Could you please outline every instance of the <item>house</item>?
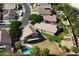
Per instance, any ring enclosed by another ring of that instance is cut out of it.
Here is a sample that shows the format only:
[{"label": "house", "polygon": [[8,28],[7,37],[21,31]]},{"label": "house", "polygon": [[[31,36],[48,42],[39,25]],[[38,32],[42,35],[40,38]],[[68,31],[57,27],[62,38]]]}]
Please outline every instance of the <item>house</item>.
[{"label": "house", "polygon": [[38,10],[51,10],[51,6],[38,6],[38,8],[37,6]]},{"label": "house", "polygon": [[56,15],[51,15],[53,16],[49,15],[42,15],[44,19],[43,21],[50,24],[56,24],[57,20],[56,19]]},{"label": "house", "polygon": [[51,15],[52,14],[50,10],[40,10],[39,13],[41,15]]},{"label": "house", "polygon": [[36,23],[34,26],[35,29],[43,32],[47,32],[53,34],[57,31],[57,26],[55,25],[44,23]]},{"label": "house", "polygon": [[29,39],[33,37],[37,37],[38,35],[38,33],[34,30],[32,26],[28,26],[24,27],[24,29],[22,31],[22,35],[20,39],[21,43],[22,42]]},{"label": "house", "polygon": [[1,30],[0,28],[0,48],[3,48],[3,45],[5,49],[10,50],[11,50],[11,43],[12,45],[11,38],[9,36],[8,32],[5,30]]},{"label": "house", "polygon": [[35,3],[36,10],[40,13],[38,14],[45,15],[51,15],[52,14],[51,11],[51,6],[47,3],[37,3],[36,5]]},{"label": "house", "polygon": [[4,20],[8,20],[11,19],[9,20],[14,19],[18,19],[19,15],[14,11],[16,10],[10,10],[9,13],[5,14],[4,14],[3,18]]},{"label": "house", "polygon": [[10,9],[15,9],[17,4],[15,3],[5,3],[4,5],[4,9],[7,9],[5,10]]},{"label": "house", "polygon": [[20,18],[23,13],[23,7],[22,9],[23,5],[20,3],[4,3],[4,6],[3,11],[4,9],[3,14],[3,20],[16,20],[17,19],[18,21],[19,17],[20,15]]},{"label": "house", "polygon": [[65,46],[70,49],[74,46],[73,42],[74,44],[72,36],[68,35],[65,35],[62,41],[61,40],[61,45],[64,46]]},{"label": "house", "polygon": [[47,3],[37,3],[34,5],[39,6],[49,6],[49,4]]}]

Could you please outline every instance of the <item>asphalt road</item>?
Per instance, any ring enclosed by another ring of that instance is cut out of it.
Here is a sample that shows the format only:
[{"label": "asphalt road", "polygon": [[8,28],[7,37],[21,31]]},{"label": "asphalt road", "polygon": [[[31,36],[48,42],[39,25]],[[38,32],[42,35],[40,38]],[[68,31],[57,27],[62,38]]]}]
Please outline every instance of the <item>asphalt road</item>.
[{"label": "asphalt road", "polygon": [[25,8],[25,12],[23,16],[22,23],[22,27],[26,26],[29,22],[29,16],[31,13],[30,6],[29,8],[28,4],[24,3],[23,4]]},{"label": "asphalt road", "polygon": [[[28,4],[24,3],[23,4],[25,8],[25,12],[26,11],[23,15],[22,23],[22,27],[26,26],[29,22],[28,18],[29,20],[29,16],[31,13],[30,6],[29,8]],[[0,28],[8,28],[10,26],[8,25],[0,24]]]}]

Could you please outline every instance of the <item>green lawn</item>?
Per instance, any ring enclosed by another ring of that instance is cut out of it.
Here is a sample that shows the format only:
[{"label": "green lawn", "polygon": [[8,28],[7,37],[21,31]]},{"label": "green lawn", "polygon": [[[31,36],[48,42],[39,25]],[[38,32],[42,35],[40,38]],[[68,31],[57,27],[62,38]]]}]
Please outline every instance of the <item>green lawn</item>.
[{"label": "green lawn", "polygon": [[0,49],[0,56],[10,55],[11,54],[7,51],[3,49]]},{"label": "green lawn", "polygon": [[53,39],[53,41],[57,42],[55,43],[60,43],[61,42],[61,38],[58,36],[54,35],[52,39]]},{"label": "green lawn", "polygon": [[47,39],[51,41],[52,40],[58,43],[62,42],[61,41],[61,40],[60,36],[53,35],[43,32],[40,33],[45,36],[46,38],[47,36]]},{"label": "green lawn", "polygon": [[51,40],[53,37],[53,35],[43,32],[40,33],[48,38],[47,39]]}]

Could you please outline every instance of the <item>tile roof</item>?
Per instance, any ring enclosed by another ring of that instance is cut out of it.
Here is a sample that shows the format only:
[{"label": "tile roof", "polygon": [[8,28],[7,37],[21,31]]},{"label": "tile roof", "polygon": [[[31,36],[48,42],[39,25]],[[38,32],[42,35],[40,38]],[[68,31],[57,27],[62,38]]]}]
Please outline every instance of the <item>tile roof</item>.
[{"label": "tile roof", "polygon": [[48,3],[36,3],[36,5],[41,6],[48,6]]},{"label": "tile roof", "polygon": [[39,23],[41,24],[37,23],[34,25],[34,28],[41,30],[44,30],[48,32],[55,33],[57,30],[57,26],[55,25],[53,25],[45,23]]},{"label": "tile roof", "polygon": [[11,39],[7,31],[5,30],[0,30],[0,44],[7,45],[9,45],[7,44],[11,45]]},{"label": "tile roof", "polygon": [[4,5],[4,9],[12,9],[16,8],[16,3],[5,3]]},{"label": "tile roof", "polygon": [[51,15],[53,16],[47,15],[42,15],[45,21],[56,21],[54,22],[58,21],[56,19],[56,15]]},{"label": "tile roof", "polygon": [[44,15],[51,15],[52,14],[50,10],[41,10],[40,9],[39,14]]},{"label": "tile roof", "polygon": [[26,26],[23,30],[22,35],[20,39],[22,40],[26,37],[27,37],[33,33],[37,33],[32,27]]}]

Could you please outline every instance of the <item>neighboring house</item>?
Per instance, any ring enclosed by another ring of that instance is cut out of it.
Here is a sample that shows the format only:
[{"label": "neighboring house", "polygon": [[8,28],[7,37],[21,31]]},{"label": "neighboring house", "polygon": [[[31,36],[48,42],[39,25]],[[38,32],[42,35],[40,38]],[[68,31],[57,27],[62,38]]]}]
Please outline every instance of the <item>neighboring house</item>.
[{"label": "neighboring house", "polygon": [[11,38],[9,36],[8,32],[5,30],[0,30],[0,48],[2,48],[4,47],[2,46],[6,46],[4,48],[7,49],[7,50],[11,50],[11,43],[12,45]]},{"label": "neighboring house", "polygon": [[74,46],[73,42],[74,44],[72,37],[69,35],[65,35],[62,41],[61,40],[61,45],[64,46],[66,46],[68,48],[72,48]]},{"label": "neighboring house", "polygon": [[57,15],[51,15],[53,16],[47,15],[42,15],[44,19],[43,22],[51,24],[56,24],[57,21],[56,16]]},{"label": "neighboring house", "polygon": [[50,10],[40,10],[39,13],[41,15],[51,15],[52,14]]},{"label": "neighboring house", "polygon": [[3,20],[4,19],[5,20],[9,20],[14,19],[12,20],[18,19],[18,15],[19,16],[16,12],[15,10],[10,10],[8,14],[4,14]]},{"label": "neighboring house", "polygon": [[[22,4],[16,3],[4,3],[4,7],[3,10],[4,8],[3,15],[3,19],[5,20],[9,20],[14,19],[12,20],[19,19],[17,18],[21,15],[18,14],[22,14],[22,12],[21,10],[22,10]],[[20,11],[21,11],[21,12],[18,13],[16,12]],[[17,9],[17,10],[16,11],[16,9]]]},{"label": "neighboring house", "polygon": [[38,8],[39,14],[44,15],[51,15],[52,14],[51,9],[51,7],[49,6],[39,6]]},{"label": "neighboring house", "polygon": [[44,4],[40,3],[36,3],[38,4],[34,4],[34,5],[36,9],[39,13],[41,15],[51,15],[52,14],[51,11],[51,6],[47,3],[42,3]]},{"label": "neighboring house", "polygon": [[51,10],[51,6],[38,6],[38,8],[37,6],[38,10]]},{"label": "neighboring house", "polygon": [[21,35],[20,41],[22,42],[31,38],[39,36],[38,35],[38,33],[34,30],[32,26],[27,26],[23,29],[22,33],[22,37]]},{"label": "neighboring house", "polygon": [[17,5],[16,3],[4,3],[4,8],[5,10],[10,9],[14,9],[18,6]]},{"label": "neighboring house", "polygon": [[34,26],[35,29],[43,32],[47,32],[52,34],[56,33],[57,29],[57,26],[55,25],[44,23],[36,23]]},{"label": "neighboring house", "polygon": [[49,6],[48,3],[36,3],[33,5],[38,6]]}]

